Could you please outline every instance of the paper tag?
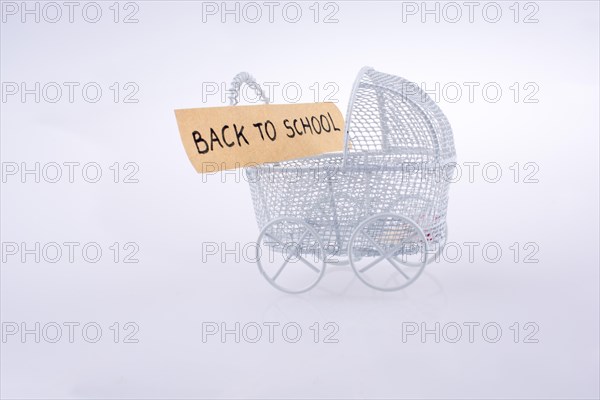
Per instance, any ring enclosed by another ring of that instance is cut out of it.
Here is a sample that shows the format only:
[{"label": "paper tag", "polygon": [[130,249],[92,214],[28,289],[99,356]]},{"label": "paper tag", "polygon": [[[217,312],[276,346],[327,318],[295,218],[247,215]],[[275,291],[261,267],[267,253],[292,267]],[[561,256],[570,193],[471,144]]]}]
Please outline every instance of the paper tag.
[{"label": "paper tag", "polygon": [[344,123],[342,114],[334,103],[310,103],[305,104],[261,105],[187,109],[175,110],[176,117],[182,141],[187,154],[197,172],[207,172],[251,166],[263,163],[281,161],[311,156],[343,149]]}]

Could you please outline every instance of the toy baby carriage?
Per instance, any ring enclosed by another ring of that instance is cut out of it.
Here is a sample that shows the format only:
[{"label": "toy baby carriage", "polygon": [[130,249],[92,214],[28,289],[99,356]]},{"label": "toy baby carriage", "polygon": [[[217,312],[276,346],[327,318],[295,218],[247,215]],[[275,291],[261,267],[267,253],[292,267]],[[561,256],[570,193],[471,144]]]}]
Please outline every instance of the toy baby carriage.
[{"label": "toy baby carriage", "polygon": [[[389,291],[403,288],[415,281],[429,262],[441,251],[447,237],[446,220],[449,186],[448,174],[453,174],[455,155],[452,131],[447,119],[430,97],[410,81],[365,67],[360,71],[353,87],[346,117],[344,151],[339,153],[328,153],[314,157],[261,165],[246,169],[258,225],[261,230],[257,242],[256,260],[261,273],[274,287],[289,293],[301,293],[314,287],[323,276],[327,264],[350,265],[360,280],[376,289]],[[250,75],[243,73],[234,78],[230,103],[237,104],[240,86],[244,83],[255,89],[264,101],[269,102]]]}]

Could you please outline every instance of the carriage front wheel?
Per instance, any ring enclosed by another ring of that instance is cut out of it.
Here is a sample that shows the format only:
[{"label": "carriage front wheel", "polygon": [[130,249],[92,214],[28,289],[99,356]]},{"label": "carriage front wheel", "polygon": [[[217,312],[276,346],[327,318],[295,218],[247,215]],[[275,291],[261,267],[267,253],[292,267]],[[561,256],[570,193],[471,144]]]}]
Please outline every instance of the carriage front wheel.
[{"label": "carriage front wheel", "polygon": [[409,218],[398,214],[388,213],[373,215],[361,222],[353,232],[348,245],[348,257],[351,265],[358,278],[372,288],[385,291],[392,291],[402,289],[414,282],[422,273],[427,262],[427,242],[425,234],[416,222]]},{"label": "carriage front wheel", "polygon": [[256,262],[261,273],[272,286],[287,293],[301,293],[312,289],[324,275],[326,257],[322,240],[314,229],[308,224],[302,220],[294,218],[283,217],[271,220],[262,229],[257,240],[256,253]]}]

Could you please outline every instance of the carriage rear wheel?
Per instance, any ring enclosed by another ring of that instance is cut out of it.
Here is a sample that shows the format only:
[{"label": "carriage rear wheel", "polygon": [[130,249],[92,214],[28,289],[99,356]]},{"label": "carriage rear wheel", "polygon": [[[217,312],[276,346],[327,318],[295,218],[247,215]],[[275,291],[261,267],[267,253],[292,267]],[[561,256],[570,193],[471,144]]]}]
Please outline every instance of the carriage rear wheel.
[{"label": "carriage rear wheel", "polygon": [[261,231],[257,240],[256,255],[256,262],[261,273],[272,286],[284,292],[294,294],[306,292],[314,287],[324,275],[326,255],[322,241],[316,231],[312,227],[302,220],[294,218],[283,217],[271,220]]},{"label": "carriage rear wheel", "polygon": [[350,239],[348,247],[348,257],[351,265],[358,278],[372,288],[384,291],[392,291],[404,288],[411,284],[419,277],[427,263],[427,240],[423,231],[416,222],[409,218],[398,214],[388,213],[373,215],[361,222],[354,231]]}]

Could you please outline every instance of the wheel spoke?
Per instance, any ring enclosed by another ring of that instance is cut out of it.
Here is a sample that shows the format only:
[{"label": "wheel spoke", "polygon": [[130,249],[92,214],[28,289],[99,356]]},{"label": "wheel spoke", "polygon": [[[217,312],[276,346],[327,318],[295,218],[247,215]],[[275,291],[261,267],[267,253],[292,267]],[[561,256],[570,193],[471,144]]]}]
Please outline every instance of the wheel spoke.
[{"label": "wheel spoke", "polygon": [[[323,259],[323,268],[319,268],[319,261],[317,257],[313,263],[307,254],[324,252],[323,245],[314,229],[307,223],[299,219],[281,217],[270,221],[261,231],[257,242],[259,246],[265,246],[270,247],[283,255],[284,260],[279,266],[271,260],[267,265],[275,269],[270,269],[274,274],[268,274],[259,256],[256,261],[261,272],[268,282],[278,289],[288,293],[301,293],[313,288],[322,277],[325,271],[325,263]],[[291,264],[295,262],[294,256],[317,274],[314,274],[303,270],[307,267],[299,267],[305,279],[309,277],[308,286],[297,287],[302,284],[302,276],[289,277],[296,279],[289,280],[286,272],[285,279],[279,279],[284,274],[284,270]],[[318,252],[312,250],[313,243],[318,247]],[[275,281],[287,281],[281,284]],[[310,237],[317,237],[315,241]]]},{"label": "wheel spoke", "polygon": [[393,254],[404,245],[404,242],[409,238],[402,239],[399,245],[394,247],[391,251],[385,252],[372,237],[363,230],[361,233],[366,237],[382,256],[360,270],[361,273],[363,273],[377,264],[383,259],[387,259],[396,270],[406,278],[404,279],[410,280],[410,278],[396,263]]},{"label": "wheel spoke", "polygon": [[383,254],[378,258],[358,271],[362,273],[373,267],[375,265],[384,259],[389,259],[390,255],[391,254],[392,254],[396,251],[402,246],[403,242],[402,240],[401,244],[395,247],[388,253],[382,252],[384,251],[378,250],[379,252]]},{"label": "wheel spoke", "polygon": [[298,243],[298,246],[300,246],[304,239],[308,234],[309,232],[307,228],[301,236],[297,243]]},{"label": "wheel spoke", "polygon": [[290,259],[288,257],[288,259],[284,261],[284,262],[277,272],[276,273],[271,279],[274,281],[277,279],[289,262]]},{"label": "wheel spoke", "polygon": [[362,233],[364,236],[368,238],[368,239],[372,244],[379,252],[382,256],[383,254],[384,256],[385,252],[375,241],[372,237],[363,230]]},{"label": "wheel spoke", "polygon": [[[402,248],[407,240],[415,235],[412,235],[412,236],[402,239],[399,244],[387,253],[387,255],[393,259],[393,260],[401,263],[404,264],[404,262],[396,259],[397,256],[392,255],[394,254],[394,253]],[[405,255],[404,251],[402,254]]]},{"label": "wheel spoke", "polygon": [[394,253],[400,249],[401,249],[405,242],[408,238],[402,239],[399,244],[390,250],[390,251],[386,252],[379,246],[371,236],[362,231],[362,234],[368,238],[369,240],[373,245],[379,252],[381,254],[387,259],[391,256],[392,257],[393,253]]},{"label": "wheel spoke", "polygon": [[390,256],[385,258],[391,263],[394,268],[408,280],[410,280],[410,277],[403,271],[401,269],[395,262],[393,259],[394,258]]},{"label": "wheel spoke", "polygon": [[297,256],[301,262],[302,262],[309,267],[314,271],[317,273],[321,272],[320,271],[320,270],[308,261],[303,257],[301,255],[297,255]]},{"label": "wheel spoke", "polygon": [[360,272],[363,273],[365,272],[374,266],[378,263],[385,258],[385,253],[372,237],[363,230],[361,232],[372,244],[376,249],[382,256],[370,263],[366,266],[361,269]]},{"label": "wheel spoke", "polygon": [[[405,287],[413,282],[422,272],[426,262],[422,262],[415,266],[420,268],[412,274],[406,267],[403,256],[412,256],[421,252],[426,256],[427,238],[418,224],[410,218],[398,214],[388,213],[383,213],[369,217],[360,223],[358,227],[353,232],[348,245],[348,255],[350,263],[360,280],[373,288],[386,291],[397,290]],[[363,273],[384,261],[386,259],[397,272],[392,272],[388,278],[376,283],[372,280],[378,277]],[[368,254],[371,262],[361,268],[358,264],[358,254]],[[425,252],[421,247],[420,243],[425,240]],[[406,261],[407,264],[418,264],[412,261]],[[404,279],[398,278],[401,274]]]},{"label": "wheel spoke", "polygon": [[[285,261],[275,274],[271,279],[274,281],[278,278],[288,264],[291,259],[291,257],[286,257]],[[301,255],[297,254],[296,255],[297,257],[306,264],[318,273],[320,271],[312,265],[307,262]],[[305,230],[301,236],[298,242],[298,246],[301,246],[300,245],[309,232],[308,230]],[[270,237],[284,247],[285,247],[281,241],[273,237],[272,235],[266,234],[266,235]]]},{"label": "wheel spoke", "polygon": [[365,272],[381,261],[386,258],[384,254],[383,256],[381,256],[377,259],[370,263],[366,266],[361,269],[360,270],[359,272],[363,273]]},{"label": "wheel spoke", "polygon": [[269,237],[272,240],[276,242],[283,247],[284,247],[284,244],[278,239],[272,235],[266,232],[265,231],[265,236]]},{"label": "wheel spoke", "polygon": [[[295,254],[298,258],[298,259],[317,273],[321,272],[320,271],[320,270],[304,258],[301,254],[301,252],[297,253],[299,254]],[[298,246],[300,246],[306,236],[310,233],[308,229],[307,228],[301,236],[298,242]]]}]

